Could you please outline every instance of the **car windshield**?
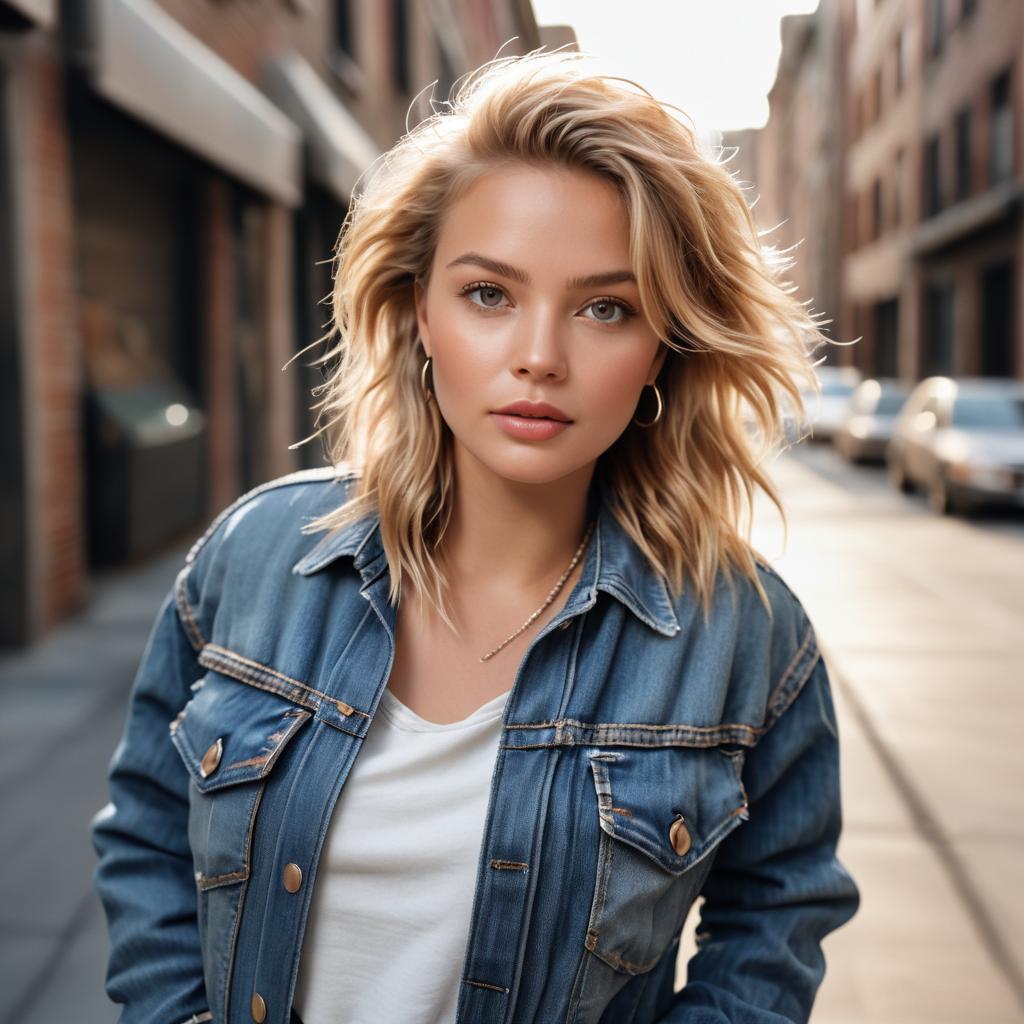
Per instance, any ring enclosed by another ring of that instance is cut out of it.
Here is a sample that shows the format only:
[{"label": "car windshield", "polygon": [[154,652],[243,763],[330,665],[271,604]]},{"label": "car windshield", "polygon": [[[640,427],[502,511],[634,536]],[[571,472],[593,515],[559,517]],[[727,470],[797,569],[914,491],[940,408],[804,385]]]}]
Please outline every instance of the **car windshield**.
[{"label": "car windshield", "polygon": [[891,390],[879,391],[877,386],[871,382],[863,388],[857,390],[854,397],[854,411],[860,414],[867,415],[895,416],[899,413],[906,399],[906,394],[901,391]]},{"label": "car windshield", "polygon": [[956,399],[953,410],[952,423],[953,427],[970,428],[1024,428],[1024,397],[1005,395],[994,395],[990,396],[961,396]]},{"label": "car windshield", "polygon": [[906,399],[906,395],[902,393],[887,392],[883,392],[879,398],[873,411],[879,415],[895,415],[899,413]]},{"label": "car windshield", "polygon": [[854,390],[854,386],[850,384],[839,382],[831,382],[821,384],[821,397],[843,397],[851,395]]}]

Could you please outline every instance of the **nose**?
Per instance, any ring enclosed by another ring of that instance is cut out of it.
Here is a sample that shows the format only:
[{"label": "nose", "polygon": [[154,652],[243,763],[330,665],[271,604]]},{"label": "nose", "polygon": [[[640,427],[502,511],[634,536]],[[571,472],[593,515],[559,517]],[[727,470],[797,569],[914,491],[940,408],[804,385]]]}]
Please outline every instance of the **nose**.
[{"label": "nose", "polygon": [[563,342],[557,321],[553,314],[538,313],[534,316],[524,318],[516,338],[511,365],[512,372],[518,378],[534,377],[547,380],[560,380],[566,376],[567,364]]}]

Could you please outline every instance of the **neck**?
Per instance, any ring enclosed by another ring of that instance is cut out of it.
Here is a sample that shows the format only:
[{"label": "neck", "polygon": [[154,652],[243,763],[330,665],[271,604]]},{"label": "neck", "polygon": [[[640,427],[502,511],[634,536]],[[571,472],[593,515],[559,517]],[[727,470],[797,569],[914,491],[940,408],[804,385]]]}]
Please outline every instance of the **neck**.
[{"label": "neck", "polygon": [[450,581],[456,590],[480,588],[497,585],[503,589],[523,592],[546,591],[561,577],[579,546],[587,526],[587,496],[594,469],[593,463],[556,481],[542,484],[523,483],[498,477],[457,444],[454,469],[455,491],[451,517],[443,542],[443,556]]}]

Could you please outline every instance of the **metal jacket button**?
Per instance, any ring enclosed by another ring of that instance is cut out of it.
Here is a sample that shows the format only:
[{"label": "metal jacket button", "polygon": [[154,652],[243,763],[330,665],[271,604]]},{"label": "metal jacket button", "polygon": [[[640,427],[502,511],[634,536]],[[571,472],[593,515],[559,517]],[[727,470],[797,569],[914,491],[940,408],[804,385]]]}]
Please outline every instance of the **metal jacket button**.
[{"label": "metal jacket button", "polygon": [[223,751],[223,746],[222,739],[218,738],[205,752],[200,763],[200,773],[203,778],[206,778],[216,770],[220,763]]},{"label": "metal jacket button", "polygon": [[669,835],[675,852],[679,855],[683,855],[687,853],[691,847],[692,840],[689,831],[686,826],[682,815],[679,815],[673,822],[669,830]]},{"label": "metal jacket button", "polygon": [[294,863],[288,863],[283,870],[283,885],[287,892],[292,893],[296,893],[302,885],[302,872],[300,867]]},{"label": "metal jacket button", "polygon": [[266,1017],[266,1005],[264,1000],[258,992],[254,992],[251,1002],[251,1015],[254,1021],[258,1024],[262,1024]]}]

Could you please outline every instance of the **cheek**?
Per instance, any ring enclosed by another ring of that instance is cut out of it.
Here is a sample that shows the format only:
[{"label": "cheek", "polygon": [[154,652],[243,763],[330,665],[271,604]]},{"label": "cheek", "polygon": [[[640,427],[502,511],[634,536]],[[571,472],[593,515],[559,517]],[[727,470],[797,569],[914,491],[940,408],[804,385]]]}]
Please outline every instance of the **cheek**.
[{"label": "cheek", "polygon": [[621,358],[598,363],[594,365],[589,389],[589,401],[594,409],[616,419],[628,418],[634,411],[650,366],[650,358]]},{"label": "cheek", "polygon": [[443,404],[453,412],[468,401],[481,396],[484,383],[494,378],[500,369],[500,351],[498,347],[485,344],[482,332],[473,332],[472,325],[453,317],[439,330],[435,330],[432,336],[434,360],[432,364],[435,387]]}]

